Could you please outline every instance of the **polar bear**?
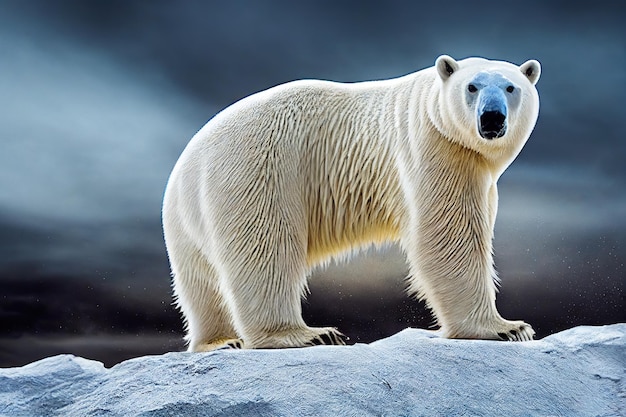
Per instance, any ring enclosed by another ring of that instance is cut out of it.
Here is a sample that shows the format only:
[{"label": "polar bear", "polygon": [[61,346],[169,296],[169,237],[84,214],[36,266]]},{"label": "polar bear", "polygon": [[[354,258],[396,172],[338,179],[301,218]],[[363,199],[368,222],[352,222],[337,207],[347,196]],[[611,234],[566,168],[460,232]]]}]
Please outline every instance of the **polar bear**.
[{"label": "polar bear", "polygon": [[164,194],[163,213],[164,236],[172,270],[175,300],[184,317],[190,352],[228,347],[275,348],[344,343],[344,337],[336,328],[309,328],[301,317],[301,299],[307,291],[307,276],[314,267],[362,247],[392,241],[400,243],[409,265],[408,290],[424,300],[437,319],[443,337],[527,341],[535,336],[532,327],[522,321],[507,321],[498,314],[495,303],[497,279],[492,256],[492,241],[498,198],[496,181],[524,146],[538,118],[539,100],[535,85],[540,75],[540,64],[532,59],[519,66],[507,62],[473,58],[458,61],[444,54],[429,68],[394,79],[349,84],[315,80],[292,81],[246,97],[217,114],[190,141],[172,171]]}]

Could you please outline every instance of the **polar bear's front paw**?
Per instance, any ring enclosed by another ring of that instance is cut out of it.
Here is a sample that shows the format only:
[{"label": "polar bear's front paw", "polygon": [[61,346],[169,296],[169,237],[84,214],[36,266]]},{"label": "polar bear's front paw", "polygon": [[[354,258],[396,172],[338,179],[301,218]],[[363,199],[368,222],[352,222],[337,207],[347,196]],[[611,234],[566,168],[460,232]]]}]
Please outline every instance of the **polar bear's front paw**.
[{"label": "polar bear's front paw", "polygon": [[528,341],[533,340],[535,332],[530,325],[522,321],[513,321],[505,320],[500,317],[495,317],[490,320],[486,320],[476,323],[472,323],[464,322],[460,325],[452,325],[446,326],[441,329],[442,336],[446,338],[461,339],[475,339],[492,340],[515,341]]},{"label": "polar bear's front paw", "polygon": [[535,332],[530,325],[522,321],[504,321],[497,330],[497,335],[500,340],[509,341],[529,341],[534,339]]},{"label": "polar bear's front paw", "polygon": [[324,328],[314,329],[320,332],[320,333],[311,339],[305,346],[328,345],[345,345],[348,338],[342,333],[335,328],[329,328]]}]

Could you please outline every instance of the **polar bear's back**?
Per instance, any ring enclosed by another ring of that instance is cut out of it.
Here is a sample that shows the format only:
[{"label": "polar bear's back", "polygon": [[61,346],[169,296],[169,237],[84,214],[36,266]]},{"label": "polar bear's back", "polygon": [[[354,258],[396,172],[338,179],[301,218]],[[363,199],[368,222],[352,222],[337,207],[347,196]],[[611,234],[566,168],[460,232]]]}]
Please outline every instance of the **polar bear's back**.
[{"label": "polar bear's back", "polygon": [[[297,81],[278,86],[243,99],[219,113],[196,134],[183,153],[172,174],[168,187],[186,195],[178,200],[188,205],[186,221],[194,219],[202,225],[190,225],[185,229],[200,231],[211,236],[220,227],[228,227],[228,218],[249,219],[253,223],[263,216],[287,216],[306,226],[303,230],[291,231],[306,240],[308,263],[314,264],[327,259],[329,255],[348,250],[373,241],[381,242],[397,238],[402,207],[397,176],[395,171],[393,139],[381,126],[388,126],[400,97],[411,88],[402,89],[403,78],[385,81],[348,84],[313,80]],[[405,108],[399,114],[407,113]]]}]

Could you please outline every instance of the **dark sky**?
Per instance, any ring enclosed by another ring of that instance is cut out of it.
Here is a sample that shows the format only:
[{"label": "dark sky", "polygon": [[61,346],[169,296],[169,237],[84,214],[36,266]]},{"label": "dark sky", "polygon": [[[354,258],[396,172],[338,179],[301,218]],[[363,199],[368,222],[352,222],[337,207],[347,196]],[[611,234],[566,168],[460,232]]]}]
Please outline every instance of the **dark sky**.
[{"label": "dark sky", "polygon": [[[540,117],[536,129],[522,153],[500,180],[500,206],[495,245],[497,267],[503,282],[497,305],[506,318],[527,320],[541,337],[575,325],[625,322],[624,303],[626,272],[626,116],[623,103],[626,81],[625,13],[620,2],[534,1],[517,2],[309,1],[244,2],[168,1],[14,1],[0,1],[0,286],[0,366],[15,366],[59,352],[73,353],[112,364],[131,356],[182,349],[182,324],[172,307],[168,266],[160,226],[160,203],[168,174],[188,140],[216,112],[244,96],[289,80],[308,78],[355,81],[394,77],[433,65],[437,56],[445,53],[457,58],[478,56],[521,63],[532,58],[542,62]],[[367,342],[393,333],[407,326],[428,327],[433,321],[422,304],[402,295],[406,270],[401,254],[393,247],[314,274],[304,316],[311,325],[336,325],[356,342]]]}]

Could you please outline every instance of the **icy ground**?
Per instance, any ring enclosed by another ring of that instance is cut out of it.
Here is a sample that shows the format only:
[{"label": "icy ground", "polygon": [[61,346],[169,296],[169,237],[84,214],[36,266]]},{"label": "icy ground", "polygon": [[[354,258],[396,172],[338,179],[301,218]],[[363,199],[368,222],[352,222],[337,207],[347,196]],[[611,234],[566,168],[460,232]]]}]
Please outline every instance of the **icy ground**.
[{"label": "icy ground", "polygon": [[0,416],[378,416],[626,416],[626,323],[601,327],[577,327],[537,341],[523,343],[447,340],[423,330],[408,329],[393,336],[368,345],[359,344],[346,347],[319,347],[283,350],[220,351],[202,354],[176,353],[136,358],[106,369],[101,363],[69,355],[61,355],[38,361],[20,368],[0,368]]}]

